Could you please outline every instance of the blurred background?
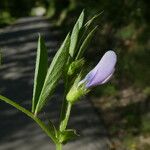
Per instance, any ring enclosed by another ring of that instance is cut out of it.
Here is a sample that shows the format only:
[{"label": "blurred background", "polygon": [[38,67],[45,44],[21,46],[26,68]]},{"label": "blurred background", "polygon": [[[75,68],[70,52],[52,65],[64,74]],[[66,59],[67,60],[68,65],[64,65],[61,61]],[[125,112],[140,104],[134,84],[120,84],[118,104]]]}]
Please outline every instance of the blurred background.
[{"label": "blurred background", "polygon": [[108,131],[111,142],[111,150],[150,150],[150,74],[150,68],[149,70],[150,62],[150,10],[149,12],[150,5],[147,0],[93,0],[18,0],[0,0],[0,31],[14,24],[16,20],[22,17],[35,16],[44,16],[57,27],[61,28],[61,33],[62,39],[67,32],[72,28],[78,16],[84,8],[88,19],[98,13],[103,11],[102,15],[97,21],[99,28],[90,46],[86,55],[87,67],[90,66],[89,69],[96,64],[104,53],[106,51],[110,49],[115,50],[118,56],[118,60],[115,74],[111,82],[105,85],[95,88],[89,95],[91,98],[92,102],[96,109],[100,114]]}]

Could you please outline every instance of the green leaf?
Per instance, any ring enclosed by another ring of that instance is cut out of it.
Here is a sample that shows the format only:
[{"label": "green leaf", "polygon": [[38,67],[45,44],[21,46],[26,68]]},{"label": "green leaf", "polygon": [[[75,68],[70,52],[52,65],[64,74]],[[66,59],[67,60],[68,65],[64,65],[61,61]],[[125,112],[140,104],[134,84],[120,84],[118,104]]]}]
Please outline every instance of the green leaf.
[{"label": "green leaf", "polygon": [[77,55],[76,60],[80,59],[82,56],[85,50],[88,46],[92,38],[93,38],[98,27],[97,25],[87,36],[83,42],[81,46]]},{"label": "green leaf", "polygon": [[92,18],[82,27],[86,29],[83,30],[88,30],[96,21],[101,15],[103,12],[104,11],[101,12],[98,14],[92,17]]},{"label": "green leaf", "polygon": [[44,41],[44,39],[39,35],[38,43],[37,52],[35,71],[34,82],[33,94],[32,103],[32,112],[34,112],[42,89],[46,75],[48,67],[48,60],[47,51]]},{"label": "green leaf", "polygon": [[79,35],[79,40],[78,38],[79,42],[78,40],[77,50],[79,50],[80,47],[84,40],[88,35],[91,31],[92,29],[93,31],[93,26],[96,22],[99,17],[100,17],[103,12],[100,12],[100,13],[94,16],[83,26],[82,27],[80,30]]},{"label": "green leaf", "polygon": [[76,132],[77,131],[72,129],[68,129],[62,132],[60,132],[59,138],[59,142],[62,143],[66,143],[66,142],[79,136]]},{"label": "green leaf", "polygon": [[84,19],[84,13],[85,15],[84,11],[85,10],[83,10],[80,15],[77,22],[79,23],[79,28],[80,30],[83,25]]},{"label": "green leaf", "polygon": [[46,103],[48,99],[49,96],[51,96],[55,88],[58,83],[59,79],[60,79],[64,69],[65,64],[69,54],[70,37],[70,34],[68,34],[60,48],[54,57],[50,66],[47,73],[43,87],[35,110],[35,114],[37,114],[43,107]]},{"label": "green leaf", "polygon": [[75,25],[74,26],[71,36],[71,40],[70,44],[69,53],[71,57],[74,57],[74,55],[76,51],[77,41],[78,43],[79,32],[83,25],[84,19],[84,10],[83,10],[78,19]]},{"label": "green leaf", "polygon": [[57,138],[58,136],[58,132],[55,126],[52,122],[52,120],[51,122],[48,118],[47,121],[48,119],[48,125],[47,126],[49,130],[50,130],[53,135],[53,136]]},{"label": "green leaf", "polygon": [[16,103],[10,99],[8,99],[8,98],[1,95],[0,96],[0,100],[4,101],[5,102],[14,107],[25,114],[36,122],[47,135],[52,139],[54,143],[57,143],[57,138],[55,137],[50,129],[51,128],[48,128],[46,124],[38,118],[32,113],[28,110]]}]

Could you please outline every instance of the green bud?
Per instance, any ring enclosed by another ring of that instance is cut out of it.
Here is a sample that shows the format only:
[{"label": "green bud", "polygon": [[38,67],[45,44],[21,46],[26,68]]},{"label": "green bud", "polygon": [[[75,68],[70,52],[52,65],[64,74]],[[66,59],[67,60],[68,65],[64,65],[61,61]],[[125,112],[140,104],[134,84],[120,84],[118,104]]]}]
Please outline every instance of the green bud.
[{"label": "green bud", "polygon": [[85,62],[84,59],[78,59],[80,60],[73,61],[69,67],[68,71],[68,75],[72,75],[76,72],[80,70],[79,69],[83,66]]}]

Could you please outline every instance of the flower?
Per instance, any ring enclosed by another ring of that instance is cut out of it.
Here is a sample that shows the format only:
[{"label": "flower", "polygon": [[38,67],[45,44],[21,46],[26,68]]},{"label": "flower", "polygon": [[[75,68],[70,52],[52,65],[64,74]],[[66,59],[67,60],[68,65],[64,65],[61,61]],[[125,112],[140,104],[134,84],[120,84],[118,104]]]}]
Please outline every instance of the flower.
[{"label": "flower", "polygon": [[116,53],[114,51],[110,50],[105,53],[99,62],[95,67],[95,68],[90,71],[85,77],[84,79],[80,81],[81,77],[82,76],[78,76],[78,77],[75,81],[73,85],[68,93],[66,97],[67,101],[73,104],[74,102],[78,101],[80,97],[88,93],[89,92],[91,87],[103,84],[107,82],[111,77],[113,74],[115,70],[115,66],[117,59]]},{"label": "flower", "polygon": [[95,67],[95,68],[90,71],[85,77],[82,81],[79,82],[79,86],[80,85],[84,83],[86,88],[90,88],[94,86],[100,85],[106,83],[112,76],[115,70],[115,66],[117,59],[116,53],[114,51],[110,50],[106,52],[103,56],[99,62]]}]

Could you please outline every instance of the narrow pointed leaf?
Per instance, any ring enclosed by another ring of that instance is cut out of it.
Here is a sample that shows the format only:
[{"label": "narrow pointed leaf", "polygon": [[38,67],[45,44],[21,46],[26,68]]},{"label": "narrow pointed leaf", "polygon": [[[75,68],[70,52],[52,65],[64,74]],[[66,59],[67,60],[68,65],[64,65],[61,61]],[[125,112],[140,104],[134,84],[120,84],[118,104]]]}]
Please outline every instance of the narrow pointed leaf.
[{"label": "narrow pointed leaf", "polygon": [[33,119],[41,128],[53,141],[55,143],[57,143],[57,139],[53,134],[51,130],[49,129],[45,123],[35,116],[34,115],[33,113],[32,113],[28,110],[21,106],[17,103],[13,101],[10,99],[8,99],[8,98],[1,95],[0,96],[0,102],[1,100],[7,103],[17,109],[25,114],[29,117]]},{"label": "narrow pointed leaf", "polygon": [[83,27],[84,28],[86,29],[84,30],[88,30],[96,21],[101,15],[103,12],[104,11],[101,12],[98,14],[92,17]]},{"label": "narrow pointed leaf", "polygon": [[79,32],[83,25],[84,19],[84,12],[83,10],[79,17],[75,25],[74,26],[71,36],[71,39],[69,52],[71,57],[74,57],[74,55],[76,51],[76,46],[78,41],[79,33]]},{"label": "narrow pointed leaf", "polygon": [[78,38],[79,42],[78,40],[77,50],[79,50],[80,47],[83,42],[88,35],[93,29],[93,25],[95,24],[97,20],[101,15],[103,12],[100,12],[100,13],[94,16],[83,26],[82,27],[80,30],[79,35],[79,40]]},{"label": "narrow pointed leaf", "polygon": [[97,25],[88,35],[83,42],[81,46],[77,55],[76,60],[80,59],[82,56],[85,50],[88,46],[90,42],[94,36],[95,33],[98,27]]},{"label": "narrow pointed leaf", "polygon": [[34,112],[35,108],[39,98],[44,82],[46,76],[48,65],[48,60],[47,51],[44,41],[44,39],[39,35],[38,43],[37,52],[36,64],[35,68],[34,83],[33,93],[32,104],[32,112]]},{"label": "narrow pointed leaf", "polygon": [[65,64],[69,54],[70,37],[70,35],[68,34],[60,48],[54,57],[50,66],[47,73],[45,80],[44,85],[41,92],[39,99],[39,100],[36,107],[35,114],[37,114],[43,107],[46,103],[48,99],[49,96],[51,96],[55,88],[58,83],[59,79],[60,79],[64,69]]},{"label": "narrow pointed leaf", "polygon": [[80,30],[82,26],[83,26],[84,18],[84,10],[83,10],[80,15],[78,19],[79,26]]}]

